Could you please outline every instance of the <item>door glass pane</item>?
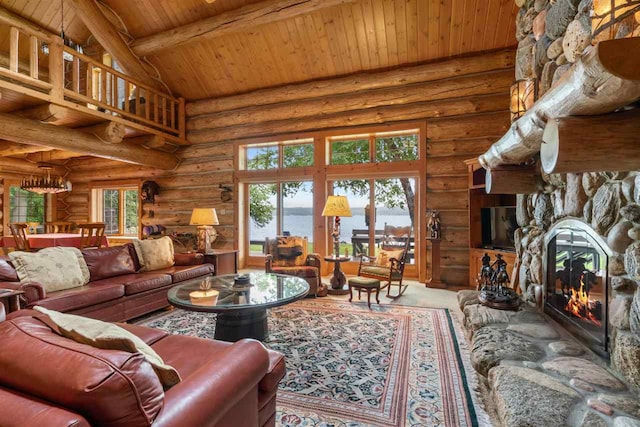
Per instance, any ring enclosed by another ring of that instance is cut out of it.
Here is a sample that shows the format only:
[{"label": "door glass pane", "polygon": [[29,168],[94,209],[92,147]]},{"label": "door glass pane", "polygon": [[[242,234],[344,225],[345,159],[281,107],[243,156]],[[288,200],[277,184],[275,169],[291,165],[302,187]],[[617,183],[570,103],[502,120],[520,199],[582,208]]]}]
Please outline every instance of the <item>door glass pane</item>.
[{"label": "door glass pane", "polygon": [[119,190],[104,189],[103,192],[103,220],[105,224],[105,234],[119,234],[119,229],[118,223],[119,221]]},{"label": "door glass pane", "polygon": [[[415,179],[411,178],[393,178],[391,179],[380,179],[375,181],[376,221],[375,220],[376,238],[376,255],[379,249],[378,247],[386,224],[393,226],[406,226],[411,225],[415,236],[415,224],[414,220],[415,206]],[[413,238],[406,259],[407,263],[415,264],[414,247]]]},{"label": "door glass pane", "polygon": [[277,219],[276,215],[277,205],[277,188],[276,184],[249,184],[249,209],[250,221],[249,232],[250,254],[255,255],[260,255],[264,253],[265,237],[274,238],[277,234]]},{"label": "door glass pane", "polygon": [[125,224],[124,234],[129,235],[138,235],[138,190],[125,190],[124,194],[125,196],[124,216]]},{"label": "door glass pane", "polygon": [[257,147],[246,147],[246,170],[264,170],[277,168],[278,164],[278,146],[261,146]]},{"label": "door glass pane", "polygon": [[376,152],[376,162],[388,162],[406,160],[418,160],[418,134],[411,134],[409,135],[404,135],[377,137],[375,142]]},{"label": "door glass pane", "polygon": [[[346,249],[352,257],[358,257],[362,254],[368,254],[369,244],[368,218],[365,214],[369,204],[369,196],[370,186],[368,180],[342,180],[333,182],[333,195],[343,195],[347,197],[352,213],[352,217],[341,217],[340,249],[340,254],[344,255]],[[331,221],[328,227],[332,228]],[[333,217],[329,219],[333,222]]]},{"label": "door glass pane", "polygon": [[331,164],[335,165],[346,164],[352,164],[365,163],[369,162],[369,140],[366,138],[362,139],[331,141]]},{"label": "door glass pane", "polygon": [[309,245],[308,251],[313,251],[313,186],[312,182],[286,182],[281,184],[282,192],[282,228],[281,233],[285,235],[307,237]]}]

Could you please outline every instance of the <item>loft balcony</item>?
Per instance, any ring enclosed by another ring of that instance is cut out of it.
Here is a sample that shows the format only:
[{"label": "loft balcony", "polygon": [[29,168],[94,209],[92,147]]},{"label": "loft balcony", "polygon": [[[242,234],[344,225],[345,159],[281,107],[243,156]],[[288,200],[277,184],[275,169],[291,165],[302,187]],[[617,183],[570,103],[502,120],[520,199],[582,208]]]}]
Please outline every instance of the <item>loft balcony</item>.
[{"label": "loft balcony", "polygon": [[143,137],[148,136],[172,145],[187,145],[185,137],[185,99],[174,97],[146,83],[133,78],[74,49],[64,45],[62,38],[25,25],[0,25],[0,39],[4,39],[5,52],[0,52],[0,113],[17,113],[34,107],[50,105],[64,112],[64,119],[52,119],[50,123],[72,127],[83,127],[111,121],[125,127],[125,138]]}]

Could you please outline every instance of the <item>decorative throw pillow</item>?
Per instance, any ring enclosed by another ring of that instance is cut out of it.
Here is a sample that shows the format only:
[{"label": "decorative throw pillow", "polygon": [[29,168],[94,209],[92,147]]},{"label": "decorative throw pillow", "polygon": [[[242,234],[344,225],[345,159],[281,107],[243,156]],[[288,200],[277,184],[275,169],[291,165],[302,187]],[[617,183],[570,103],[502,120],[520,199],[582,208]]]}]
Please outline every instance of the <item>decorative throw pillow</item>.
[{"label": "decorative throw pillow", "polygon": [[170,237],[166,236],[159,239],[149,240],[134,240],[133,244],[139,260],[141,267],[140,271],[151,271],[170,267],[174,265],[174,252],[173,243]]},{"label": "decorative throw pillow", "polygon": [[380,250],[376,257],[376,264],[380,266],[390,267],[391,263],[390,259],[393,258],[399,260],[402,255],[404,251],[402,248],[398,250]]},{"label": "decorative throw pillow", "polygon": [[278,250],[277,258],[280,258],[281,262],[279,266],[302,266],[306,265],[307,251],[307,243],[305,238],[297,236],[277,236],[277,252]]},{"label": "decorative throw pillow", "polygon": [[51,292],[83,286],[90,281],[90,273],[80,250],[76,248],[66,247],[49,247],[33,253],[16,251],[9,254],[11,261],[15,268],[21,283],[34,282],[42,284],[47,292]]},{"label": "decorative throw pillow", "polygon": [[114,324],[80,316],[65,314],[38,306],[33,309],[47,315],[58,328],[61,335],[79,343],[106,350],[119,350],[134,353],[142,353],[146,360],[150,363],[165,389],[169,388],[181,381],[179,374],[173,367],[166,365],[161,357],[148,345],[142,339],[130,332]]}]

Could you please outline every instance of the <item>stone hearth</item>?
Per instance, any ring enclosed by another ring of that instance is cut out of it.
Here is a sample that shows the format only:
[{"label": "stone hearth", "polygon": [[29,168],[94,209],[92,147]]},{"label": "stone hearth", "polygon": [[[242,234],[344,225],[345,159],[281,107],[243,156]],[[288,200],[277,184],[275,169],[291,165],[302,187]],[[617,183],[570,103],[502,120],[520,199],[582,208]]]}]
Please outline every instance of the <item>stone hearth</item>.
[{"label": "stone hearth", "polygon": [[[640,405],[637,392],[624,378],[609,368],[603,359],[580,343],[563,328],[536,308],[523,304],[519,311],[500,311],[480,305],[477,300],[477,291],[468,290],[458,292],[459,305],[464,314],[464,325],[471,342],[471,359],[473,367],[481,374],[485,384],[490,391],[489,399],[493,405],[494,415],[501,425],[511,427],[527,426],[532,427],[565,426],[594,427],[640,427]],[[628,360],[630,365],[636,360]]]}]

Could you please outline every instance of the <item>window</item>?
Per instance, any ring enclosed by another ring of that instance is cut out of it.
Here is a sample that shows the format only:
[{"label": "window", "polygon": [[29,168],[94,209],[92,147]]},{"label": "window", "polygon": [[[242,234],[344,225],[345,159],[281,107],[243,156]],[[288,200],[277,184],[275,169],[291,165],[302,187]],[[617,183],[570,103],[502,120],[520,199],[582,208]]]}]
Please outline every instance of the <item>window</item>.
[{"label": "window", "polygon": [[138,210],[139,206],[138,187],[122,187],[120,188],[94,188],[92,191],[92,220],[105,223],[105,234],[110,235],[114,235],[137,236],[139,231]]},{"label": "window", "polygon": [[9,222],[34,222],[43,225],[45,218],[45,195],[31,192],[22,189],[18,186],[10,186],[9,209]]},{"label": "window", "polygon": [[384,136],[377,136],[375,140],[376,154],[376,162],[385,162],[407,160],[418,160],[418,134],[414,133],[404,134]]},{"label": "window", "polygon": [[370,161],[369,148],[369,139],[367,138],[359,139],[331,140],[331,164],[333,165],[366,163]]},{"label": "window", "polygon": [[313,183],[306,181],[290,181],[278,183],[271,183],[249,184],[249,246],[251,255],[261,255],[264,250],[265,238],[273,238],[278,235],[287,235],[307,237],[311,251],[313,239]]},{"label": "window", "polygon": [[287,141],[266,144],[248,145],[243,147],[245,160],[244,169],[249,170],[267,170],[281,168],[290,168],[312,166],[314,162],[314,152],[313,139],[303,139],[305,140]]}]

